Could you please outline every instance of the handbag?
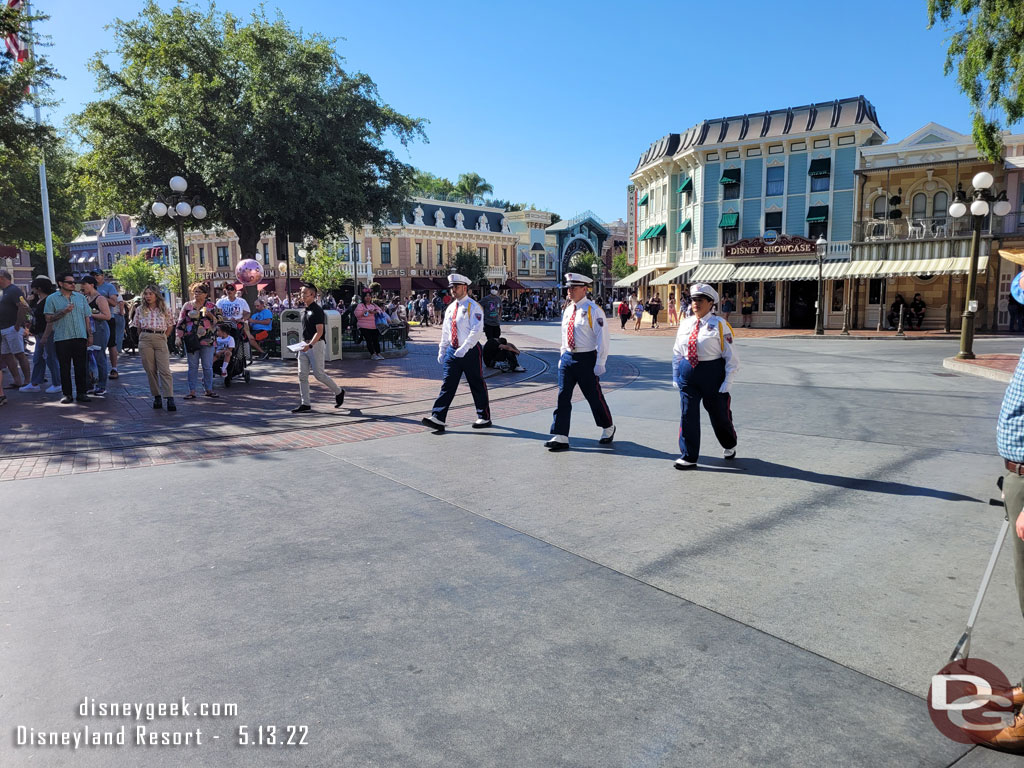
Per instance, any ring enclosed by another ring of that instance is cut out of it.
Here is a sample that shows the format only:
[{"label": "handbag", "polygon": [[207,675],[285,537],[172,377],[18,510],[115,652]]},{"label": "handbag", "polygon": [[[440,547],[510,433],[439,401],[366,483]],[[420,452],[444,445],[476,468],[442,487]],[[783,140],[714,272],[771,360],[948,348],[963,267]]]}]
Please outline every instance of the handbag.
[{"label": "handbag", "polygon": [[184,335],[183,339],[186,352],[191,353],[198,352],[201,346],[199,337],[195,332],[191,332]]}]

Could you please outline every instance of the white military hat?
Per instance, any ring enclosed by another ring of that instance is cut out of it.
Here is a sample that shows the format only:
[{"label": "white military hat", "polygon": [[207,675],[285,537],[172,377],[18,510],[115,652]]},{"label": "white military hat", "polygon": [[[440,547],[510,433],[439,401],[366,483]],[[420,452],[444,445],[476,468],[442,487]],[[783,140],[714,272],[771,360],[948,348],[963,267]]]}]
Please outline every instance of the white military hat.
[{"label": "white military hat", "polygon": [[469,278],[463,275],[455,273],[448,274],[448,280],[449,286],[453,286],[457,284],[467,285],[468,286],[472,284]]},{"label": "white military hat", "polygon": [[691,296],[701,295],[709,298],[712,302],[717,304],[719,300],[719,295],[713,287],[705,283],[695,283],[690,285],[689,291]]},{"label": "white military hat", "polygon": [[569,272],[565,274],[566,285],[570,287],[591,285],[593,282],[592,278],[586,276],[581,274]]}]

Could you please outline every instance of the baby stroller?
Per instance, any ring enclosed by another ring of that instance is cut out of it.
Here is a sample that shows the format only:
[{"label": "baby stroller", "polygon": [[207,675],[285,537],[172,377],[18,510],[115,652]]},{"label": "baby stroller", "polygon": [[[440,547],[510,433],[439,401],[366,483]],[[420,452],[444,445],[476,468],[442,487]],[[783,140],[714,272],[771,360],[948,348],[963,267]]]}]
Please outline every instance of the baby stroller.
[{"label": "baby stroller", "polygon": [[233,378],[241,377],[248,384],[251,378],[248,368],[249,364],[245,350],[243,336],[243,332],[231,323],[225,323],[230,329],[230,334],[235,342],[226,375],[221,372],[222,365],[218,363],[214,365],[214,372],[218,375],[223,375],[225,388],[231,387]]}]

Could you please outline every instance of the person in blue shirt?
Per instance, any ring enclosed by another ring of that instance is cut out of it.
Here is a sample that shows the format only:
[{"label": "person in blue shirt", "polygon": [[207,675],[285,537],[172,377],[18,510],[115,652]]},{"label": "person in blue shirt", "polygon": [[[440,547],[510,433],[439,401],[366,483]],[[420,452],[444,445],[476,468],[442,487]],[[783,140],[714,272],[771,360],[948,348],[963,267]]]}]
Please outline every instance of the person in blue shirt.
[{"label": "person in blue shirt", "polygon": [[[1013,546],[1015,575],[1019,604],[1024,616],[1024,356],[1022,354],[1003,399],[997,425],[997,446],[1006,471],[1003,483],[1004,503],[1007,517],[1014,525]],[[990,736],[987,734],[982,744],[1002,751],[1024,754],[1024,712],[1018,714],[1014,723]],[[1024,690],[1018,685],[1009,694],[1015,707],[1024,706]]]},{"label": "person in blue shirt", "polygon": [[[270,333],[272,329],[272,312],[266,306],[262,300],[257,299],[254,304],[255,312],[250,316],[249,325],[251,329],[258,348],[270,338]],[[262,358],[264,361],[270,357],[270,351],[263,351]]]}]

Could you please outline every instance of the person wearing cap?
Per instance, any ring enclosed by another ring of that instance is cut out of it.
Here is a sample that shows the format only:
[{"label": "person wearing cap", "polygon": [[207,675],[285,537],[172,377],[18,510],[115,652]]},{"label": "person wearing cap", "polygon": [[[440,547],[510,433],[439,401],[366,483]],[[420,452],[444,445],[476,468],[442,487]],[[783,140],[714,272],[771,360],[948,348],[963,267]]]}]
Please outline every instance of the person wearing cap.
[{"label": "person wearing cap", "polygon": [[562,315],[558,376],[559,392],[550,433],[553,437],[544,444],[551,451],[567,450],[570,446],[568,438],[574,390],[578,385],[590,405],[596,424],[603,430],[599,439],[599,444],[612,444],[615,430],[609,408],[600,387],[599,377],[605,373],[609,347],[609,335],[605,326],[604,310],[585,295],[594,280],[578,273],[566,273],[566,278],[568,301]]},{"label": "person wearing cap", "polygon": [[472,426],[477,429],[491,427],[488,392],[483,377],[483,361],[480,340],[483,336],[484,310],[480,304],[468,296],[470,279],[462,275],[454,273],[447,276],[452,299],[444,313],[439,346],[438,362],[443,365],[443,380],[440,393],[429,416],[422,418],[421,423],[441,433],[446,429],[446,416],[461,379],[464,374],[472,394],[478,417]]},{"label": "person wearing cap", "polygon": [[689,469],[696,466],[700,448],[700,417],[699,408],[702,401],[708,413],[716,436],[723,448],[725,459],[735,459],[737,436],[732,422],[730,390],[733,377],[738,367],[738,359],[733,346],[733,330],[725,320],[711,312],[720,298],[714,288],[704,283],[690,285],[692,315],[681,321],[673,349],[673,380],[680,392],[681,414],[679,441],[681,456],[675,463],[676,469]]}]

